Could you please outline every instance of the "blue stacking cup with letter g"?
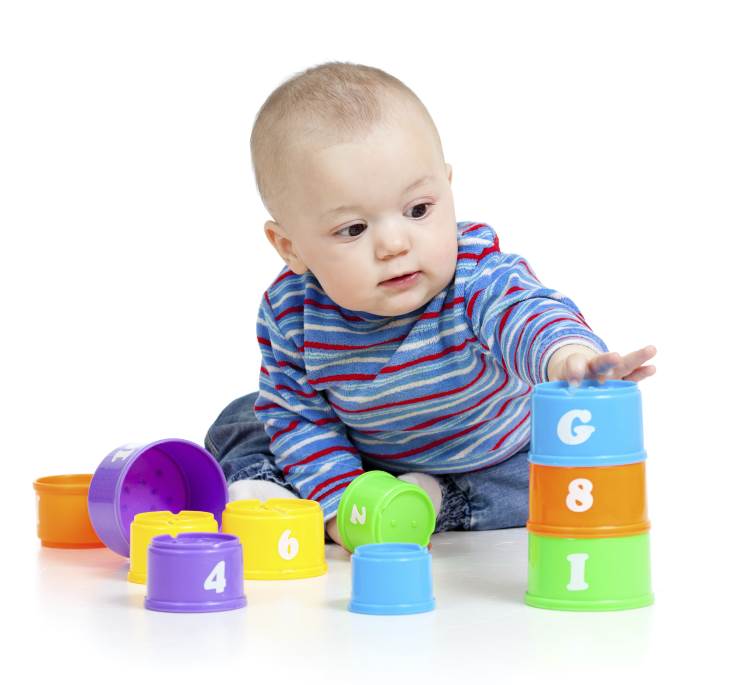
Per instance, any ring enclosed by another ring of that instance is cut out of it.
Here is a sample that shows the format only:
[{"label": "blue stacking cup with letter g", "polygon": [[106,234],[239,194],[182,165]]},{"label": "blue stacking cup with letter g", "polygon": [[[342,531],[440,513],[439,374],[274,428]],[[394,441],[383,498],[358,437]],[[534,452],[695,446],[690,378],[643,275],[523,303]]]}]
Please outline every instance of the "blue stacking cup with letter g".
[{"label": "blue stacking cup with letter g", "polygon": [[564,381],[542,383],[535,386],[531,399],[532,421],[529,459],[532,463],[553,466],[606,466],[621,465],[643,461],[646,457],[643,441],[641,398],[637,383],[623,380],[608,380],[603,383],[596,381],[583,381],[575,388]]}]

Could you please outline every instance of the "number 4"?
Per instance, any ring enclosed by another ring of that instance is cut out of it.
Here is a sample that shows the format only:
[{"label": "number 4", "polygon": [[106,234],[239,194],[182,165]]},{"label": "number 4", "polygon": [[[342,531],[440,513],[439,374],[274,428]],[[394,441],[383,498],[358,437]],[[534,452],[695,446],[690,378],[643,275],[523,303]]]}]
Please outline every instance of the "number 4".
[{"label": "number 4", "polygon": [[213,590],[217,593],[222,593],[224,590],[227,584],[225,577],[225,562],[224,560],[217,563],[203,583],[203,588],[206,590]]}]

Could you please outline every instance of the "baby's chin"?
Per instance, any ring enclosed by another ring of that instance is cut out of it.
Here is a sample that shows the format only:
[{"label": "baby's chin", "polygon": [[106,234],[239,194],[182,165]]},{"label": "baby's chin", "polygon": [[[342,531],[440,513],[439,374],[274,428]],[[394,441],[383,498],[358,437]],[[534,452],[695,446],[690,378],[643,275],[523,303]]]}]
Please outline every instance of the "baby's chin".
[{"label": "baby's chin", "polygon": [[358,311],[377,316],[390,317],[401,316],[412,313],[422,307],[431,298],[423,298],[403,297],[401,298],[394,298],[385,302],[370,302],[352,303],[348,306],[344,304],[341,305],[349,310]]}]

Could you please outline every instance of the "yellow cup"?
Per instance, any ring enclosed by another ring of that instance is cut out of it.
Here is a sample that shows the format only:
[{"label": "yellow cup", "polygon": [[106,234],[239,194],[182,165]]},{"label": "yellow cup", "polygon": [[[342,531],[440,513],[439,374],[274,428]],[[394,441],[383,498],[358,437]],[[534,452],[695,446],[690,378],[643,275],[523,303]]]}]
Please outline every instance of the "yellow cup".
[{"label": "yellow cup", "polygon": [[244,578],[249,579],[296,579],[323,575],[327,570],[325,559],[323,513],[318,503],[309,499],[270,499],[263,503],[258,500],[241,500],[228,503],[222,518],[222,532],[235,535],[241,540],[244,557]]},{"label": "yellow cup", "polygon": [[183,532],[218,532],[218,526],[213,514],[206,512],[184,510],[176,514],[170,511],[157,511],[140,513],[135,516],[130,526],[130,569],[128,575],[128,581],[145,585],[147,577],[147,551],[151,541],[155,537],[161,535],[170,535],[174,537]]}]

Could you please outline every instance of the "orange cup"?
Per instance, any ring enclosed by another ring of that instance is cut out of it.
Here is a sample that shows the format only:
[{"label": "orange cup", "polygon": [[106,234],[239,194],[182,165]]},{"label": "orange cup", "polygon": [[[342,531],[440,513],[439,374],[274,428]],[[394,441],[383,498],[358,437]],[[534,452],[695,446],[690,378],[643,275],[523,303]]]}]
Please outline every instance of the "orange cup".
[{"label": "orange cup", "polygon": [[644,533],[651,528],[647,515],[645,477],[645,461],[618,466],[592,467],[562,467],[541,465],[530,463],[529,484],[529,519],[526,527],[531,533],[567,538],[593,538],[627,536]]},{"label": "orange cup", "polygon": [[93,548],[105,547],[94,531],[89,518],[87,500],[92,474],[72,475],[51,476],[38,479],[33,483],[37,496],[37,530],[42,546],[58,548]]}]

